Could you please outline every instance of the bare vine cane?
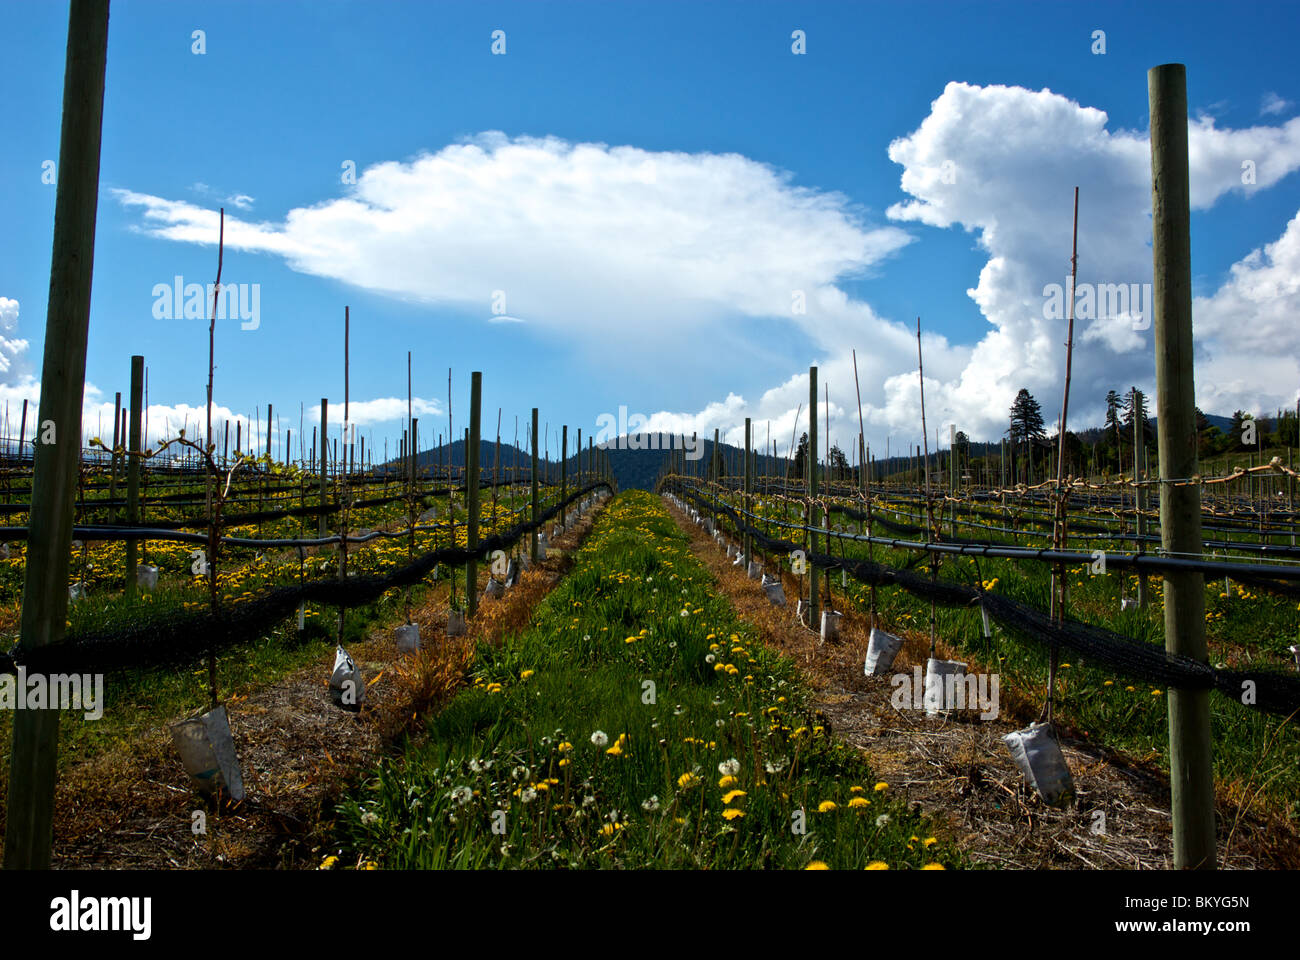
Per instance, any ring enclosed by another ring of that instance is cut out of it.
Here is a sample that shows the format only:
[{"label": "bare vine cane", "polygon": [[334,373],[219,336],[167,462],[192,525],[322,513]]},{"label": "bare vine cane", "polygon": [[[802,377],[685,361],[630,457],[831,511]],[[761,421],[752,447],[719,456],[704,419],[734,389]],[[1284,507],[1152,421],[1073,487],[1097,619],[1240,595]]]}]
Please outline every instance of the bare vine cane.
[{"label": "bare vine cane", "polygon": [[[226,476],[226,483],[213,491],[212,516],[208,532],[208,549],[205,559],[209,593],[210,610],[214,618],[218,613],[217,585],[218,553],[221,541],[220,534],[222,510],[235,474],[241,465],[251,461],[242,455],[237,455]],[[158,455],[170,446],[177,445],[193,450],[213,476],[220,476],[221,471],[212,455],[215,444],[202,445],[186,438],[183,432],[176,438],[164,441],[156,451],[144,450],[144,456],[151,457]],[[210,696],[214,708],[219,704],[218,693],[215,650],[210,650],[208,659]],[[102,442],[96,438],[91,444],[103,446]]]}]

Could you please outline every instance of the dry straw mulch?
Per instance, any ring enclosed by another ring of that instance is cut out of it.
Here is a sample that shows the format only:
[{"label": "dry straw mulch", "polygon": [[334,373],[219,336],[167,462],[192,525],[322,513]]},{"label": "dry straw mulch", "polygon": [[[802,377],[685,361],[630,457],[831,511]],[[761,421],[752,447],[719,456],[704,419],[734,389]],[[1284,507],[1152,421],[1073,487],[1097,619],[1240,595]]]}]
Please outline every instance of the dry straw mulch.
[{"label": "dry straw mulch", "polygon": [[[465,637],[446,638],[449,584],[439,581],[410,615],[420,626],[424,649],[418,655],[402,656],[396,651],[392,623],[377,625],[364,642],[348,648],[367,680],[366,703],[360,714],[345,713],[332,705],[327,687],[335,649],[322,643],[318,662],[252,694],[225,700],[247,794],[241,803],[202,799],[192,789],[166,729],[108,751],[63,772],[57,787],[53,866],[58,869],[314,868],[327,850],[334,805],[345,790],[371,769],[390,743],[420,728],[423,716],[446,701],[464,684],[478,641],[498,642],[527,624],[536,604],[555,586],[572,563],[571,552],[584,539],[601,508],[597,507],[552,541],[549,558],[523,573],[519,583],[499,600],[482,599]],[[195,833],[196,811],[206,817],[206,833]],[[480,597],[487,578],[486,565],[480,564]]]}]

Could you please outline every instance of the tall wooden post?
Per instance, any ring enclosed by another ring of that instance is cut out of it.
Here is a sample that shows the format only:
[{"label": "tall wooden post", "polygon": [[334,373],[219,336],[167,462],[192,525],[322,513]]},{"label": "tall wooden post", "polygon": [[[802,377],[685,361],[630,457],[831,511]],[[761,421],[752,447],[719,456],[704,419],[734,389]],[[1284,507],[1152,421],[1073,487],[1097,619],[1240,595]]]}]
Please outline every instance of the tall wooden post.
[{"label": "tall wooden post", "polygon": [[[127,524],[137,524],[140,518],[139,496],[142,443],[141,435],[144,358],[138,355],[131,358],[129,427],[127,455]],[[133,600],[136,592],[136,577],[139,543],[134,538],[126,543],[125,597],[128,601]]]},{"label": "tall wooden post", "polygon": [[[817,443],[817,366],[811,366],[809,373],[810,400],[809,405],[809,438],[806,467],[807,487],[806,491],[809,503],[807,524],[811,528],[810,549],[813,553],[820,552],[816,530],[819,520],[819,512],[814,502],[818,494]],[[810,613],[809,626],[814,630],[820,630],[820,613],[816,570],[810,564],[808,570],[810,585]]]},{"label": "tall wooden post", "polygon": [[[1183,64],[1165,64],[1151,69],[1148,75],[1151,141],[1155,340],[1159,447],[1161,539],[1166,554],[1197,557],[1202,550],[1200,489],[1194,484],[1175,486],[1162,482],[1199,473],[1194,392],[1186,76]],[[1213,869],[1216,864],[1216,846],[1209,690],[1173,689],[1168,690],[1174,862],[1177,869]],[[1196,571],[1171,571],[1164,574],[1164,608],[1167,652],[1206,662],[1203,575]]]},{"label": "tall wooden post", "polygon": [[[539,501],[538,454],[539,413],[538,408],[532,408],[531,437],[530,445],[531,461],[531,522],[536,523],[538,515]],[[535,563],[538,559],[538,532],[535,527],[530,535],[531,551],[531,558]]]},{"label": "tall wooden post", "polygon": [[[23,461],[27,458],[27,401],[23,398],[22,407],[22,423],[18,425],[18,463],[20,467]],[[122,407],[122,394],[117,394],[117,406]],[[113,431],[117,432],[117,425],[113,424]],[[1286,466],[1291,466],[1289,459]]]},{"label": "tall wooden post", "polygon": [[[1134,462],[1135,484],[1144,479],[1143,475],[1146,465],[1146,455],[1144,431],[1142,423],[1142,418],[1138,409],[1136,387],[1133,394],[1134,410],[1133,436],[1134,448]],[[1139,537],[1146,535],[1146,519],[1143,512],[1147,506],[1147,495],[1145,486],[1136,485],[1135,491],[1136,532]],[[1137,572],[1138,602],[1140,608],[1145,609],[1148,605],[1148,579],[1140,568]],[[1139,550],[1144,549],[1139,539]]]},{"label": "tall wooden post", "polygon": [[[472,550],[478,546],[479,520],[479,463],[481,423],[481,372],[471,372],[471,400],[470,423],[466,448],[467,519],[467,547]],[[473,617],[477,609],[477,561],[471,558],[466,567],[466,595],[468,616]]]},{"label": "tall wooden post", "polygon": [[328,398],[321,398],[320,450],[319,497],[321,510],[318,523],[318,537],[326,537],[327,527],[325,507],[326,503],[327,470],[329,442],[328,437]]},{"label": "tall wooden post", "polygon": [[[21,622],[21,643],[29,650],[63,640],[68,600],[68,567],[81,448],[81,420],[97,209],[108,20],[108,0],[72,0],[68,29],[52,259],[42,373]],[[57,709],[29,709],[14,712],[3,866],[10,869],[49,869],[60,713]]]},{"label": "tall wooden post", "polygon": [[[744,509],[747,513],[752,512],[751,494],[752,490],[751,449],[751,418],[746,417],[744,434],[745,456],[743,481],[744,499]],[[744,561],[747,568],[752,559],[752,536],[746,531],[743,540],[743,547]],[[752,519],[747,517],[745,523],[752,523]]]},{"label": "tall wooden post", "polygon": [[[562,439],[560,455],[561,490],[561,504],[567,495],[567,425],[562,426]],[[560,525],[562,529],[566,526],[566,511],[562,505],[560,512]]]}]

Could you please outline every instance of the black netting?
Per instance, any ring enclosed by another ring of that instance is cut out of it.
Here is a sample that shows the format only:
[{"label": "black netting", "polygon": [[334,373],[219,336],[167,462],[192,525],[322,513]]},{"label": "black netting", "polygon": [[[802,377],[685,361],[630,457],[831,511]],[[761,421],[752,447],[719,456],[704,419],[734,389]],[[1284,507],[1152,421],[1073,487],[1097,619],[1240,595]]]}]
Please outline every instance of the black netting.
[{"label": "black netting", "polygon": [[0,673],[13,671],[20,664],[30,672],[53,673],[107,673],[126,668],[190,663],[204,655],[264,636],[274,624],[292,614],[302,602],[345,608],[359,607],[374,601],[393,588],[419,584],[438,564],[461,565],[472,559],[483,559],[496,550],[507,550],[558,515],[562,509],[596,489],[611,489],[608,483],[599,480],[580,489],[538,515],[537,521],[527,521],[482,540],[476,549],[449,546],[425,553],[387,575],[323,580],[278,588],[248,603],[212,612],[175,613],[155,620],[135,622],[112,629],[69,635],[61,642],[27,651],[19,643],[8,654],[0,654]]},{"label": "black netting", "polygon": [[[1136,641],[1100,627],[1070,619],[1058,623],[1043,611],[998,594],[982,592],[971,586],[949,580],[931,578],[869,561],[820,553],[806,553],[806,560],[816,568],[845,570],[849,576],[867,585],[900,587],[914,596],[948,606],[982,605],[991,618],[1010,633],[1050,647],[1067,649],[1102,663],[1123,676],[1178,689],[1214,689],[1241,704],[1245,683],[1254,683],[1254,702],[1244,704],[1270,713],[1290,715],[1300,710],[1300,679],[1291,675],[1260,670],[1242,671],[1217,670],[1208,664],[1172,654],[1155,645]],[[727,504],[715,503],[690,488],[679,486],[675,490],[705,509],[726,517],[740,534],[748,534],[763,551],[786,553],[802,549],[797,543],[770,537]],[[1288,591],[1296,588],[1291,584],[1282,584]]]}]

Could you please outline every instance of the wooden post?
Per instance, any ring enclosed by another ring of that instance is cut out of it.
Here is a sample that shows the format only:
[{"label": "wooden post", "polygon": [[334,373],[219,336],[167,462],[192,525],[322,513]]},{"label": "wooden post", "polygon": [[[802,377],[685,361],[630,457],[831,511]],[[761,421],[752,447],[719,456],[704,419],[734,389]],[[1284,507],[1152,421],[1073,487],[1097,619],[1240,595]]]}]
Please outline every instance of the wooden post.
[{"label": "wooden post", "polygon": [[[18,467],[22,466],[23,460],[27,460],[27,403],[26,399],[22,403],[22,423],[18,425]],[[117,393],[117,405],[122,406],[122,393]],[[1291,466],[1291,462],[1287,459],[1287,466]],[[115,423],[113,428],[116,433],[117,426]]]},{"label": "wooden post", "polygon": [[[466,452],[467,518],[467,547],[472,550],[478,546],[479,520],[479,452],[481,428],[481,372],[471,372],[471,397],[470,424],[467,437]],[[477,560],[471,559],[466,566],[466,595],[468,616],[473,618],[477,609]]]},{"label": "wooden post", "polygon": [[[81,421],[97,207],[109,3],[92,0],[72,0],[68,27],[52,260],[42,372],[21,621],[21,641],[27,651],[63,640],[68,601],[68,567],[81,448]],[[57,709],[15,711],[8,792],[4,863],[7,869],[49,869],[60,713]]]},{"label": "wooden post", "polygon": [[949,485],[949,496],[955,500],[950,506],[950,534],[955,540],[956,536],[956,511],[955,504],[957,464],[957,447],[955,423],[950,423]]},{"label": "wooden post", "polygon": [[[561,490],[561,504],[567,495],[567,425],[562,426],[562,439],[560,455]],[[565,508],[562,506],[560,512],[560,525],[562,529],[566,526]]]},{"label": "wooden post", "polygon": [[320,448],[319,499],[321,510],[318,519],[318,537],[322,538],[326,536],[327,528],[325,507],[326,503],[327,468],[329,443],[328,436],[328,398],[321,398]]},{"label": "wooden post", "polygon": [[[811,366],[809,372],[809,441],[807,451],[806,474],[806,491],[808,498],[808,515],[807,524],[810,529],[810,552],[819,552],[819,543],[816,532],[819,516],[815,501],[818,491],[817,450],[817,366]],[[810,587],[809,626],[815,631],[820,629],[820,614],[816,571],[810,564],[808,568]]]},{"label": "wooden post", "polygon": [[[1133,431],[1135,484],[1142,480],[1146,462],[1145,437],[1141,436],[1143,432],[1140,413],[1137,406],[1136,387],[1133,394],[1134,408],[1134,418]],[[1140,538],[1146,534],[1146,519],[1143,512],[1147,505],[1146,489],[1142,486],[1135,486],[1136,533]],[[1140,568],[1137,573],[1138,600],[1139,608],[1144,609],[1148,606],[1148,580]],[[1139,539],[1138,550],[1144,549]]]},{"label": "wooden post", "polygon": [[[140,518],[139,495],[142,448],[141,437],[142,401],[144,357],[138,355],[131,358],[129,429],[127,456],[127,524],[137,524]],[[125,597],[129,602],[135,598],[139,542],[131,538],[126,545]]]},{"label": "wooden post", "polygon": [[[539,509],[538,447],[538,425],[539,415],[538,408],[532,408],[531,439],[530,443],[531,465],[531,522],[536,523]],[[531,553],[531,558],[534,563],[538,560],[538,532],[535,528],[530,535]]]},{"label": "wooden post", "polygon": [[[744,501],[744,509],[747,513],[752,511],[751,495],[752,491],[751,448],[751,418],[746,417],[744,431],[745,456],[743,480]],[[747,531],[743,539],[743,551],[747,574],[748,566],[752,559],[752,537]],[[751,519],[747,517],[745,523],[752,523]]]},{"label": "wooden post", "polygon": [[[1193,351],[1186,76],[1183,64],[1164,64],[1148,72],[1152,182],[1155,341],[1160,480],[1195,476],[1199,472],[1194,402]],[[1168,696],[1174,863],[1176,869],[1215,869],[1216,845],[1209,690],[1169,689]],[[1164,608],[1167,652],[1205,662],[1207,658],[1204,613],[1204,584],[1201,572],[1170,571],[1164,574]],[[1166,553],[1187,558],[1202,554],[1200,486],[1161,485],[1160,506],[1162,548]]]}]

